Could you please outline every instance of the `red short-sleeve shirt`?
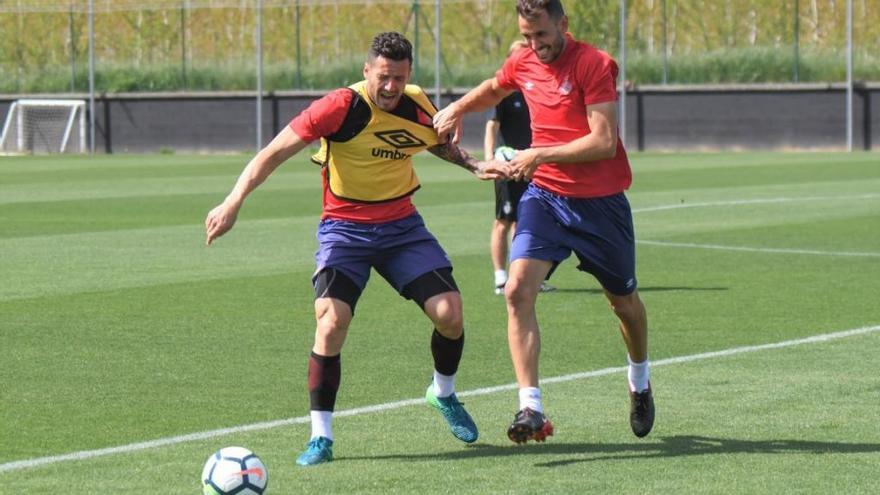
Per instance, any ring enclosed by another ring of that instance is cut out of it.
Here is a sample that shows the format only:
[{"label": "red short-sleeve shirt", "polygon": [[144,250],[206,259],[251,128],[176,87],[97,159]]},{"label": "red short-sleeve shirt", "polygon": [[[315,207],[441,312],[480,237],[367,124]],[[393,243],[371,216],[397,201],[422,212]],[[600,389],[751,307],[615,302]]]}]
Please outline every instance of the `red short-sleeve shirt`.
[{"label": "red short-sleeve shirt", "polygon": [[[292,131],[303,140],[310,142],[335,133],[342,125],[349,109],[354,94],[349,88],[340,88],[311,103],[309,107],[292,119],[289,125]],[[333,195],[327,181],[327,171],[325,167],[322,171],[323,199],[323,209],[322,218],[333,218],[365,223],[378,223],[396,220],[413,214],[416,210],[409,196],[382,203],[362,203],[345,200]]]},{"label": "red short-sleeve shirt", "polygon": [[[496,73],[496,79],[502,88],[520,90],[524,95],[531,116],[532,146],[536,148],[566,144],[590,133],[586,110],[586,105],[617,101],[616,84],[619,67],[608,54],[588,44],[574,39],[566,32],[566,44],[560,56],[550,64],[542,63],[531,49],[517,50]],[[533,183],[560,195],[574,197],[600,197],[618,193],[628,188],[632,180],[630,167],[622,141],[618,138],[616,154],[613,158],[581,163],[546,163],[539,166],[533,177]]]}]

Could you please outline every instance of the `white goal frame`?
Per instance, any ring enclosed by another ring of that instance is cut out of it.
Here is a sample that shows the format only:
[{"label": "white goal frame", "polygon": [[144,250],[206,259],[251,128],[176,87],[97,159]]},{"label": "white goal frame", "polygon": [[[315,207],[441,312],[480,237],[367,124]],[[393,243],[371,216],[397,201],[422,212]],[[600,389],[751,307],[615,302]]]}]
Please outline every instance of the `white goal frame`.
[{"label": "white goal frame", "polygon": [[[25,124],[25,117],[26,109],[30,107],[37,108],[50,108],[54,107],[69,108],[70,112],[66,119],[61,137],[61,141],[57,153],[66,153],[74,127],[78,119],[79,154],[86,152],[86,102],[82,100],[58,99],[20,99],[13,102],[9,109],[0,137],[0,145],[5,149],[0,149],[2,151],[17,153],[24,153],[34,151],[26,148],[29,141]],[[10,149],[10,143],[6,140],[10,139],[10,132],[14,133],[14,146]]]}]

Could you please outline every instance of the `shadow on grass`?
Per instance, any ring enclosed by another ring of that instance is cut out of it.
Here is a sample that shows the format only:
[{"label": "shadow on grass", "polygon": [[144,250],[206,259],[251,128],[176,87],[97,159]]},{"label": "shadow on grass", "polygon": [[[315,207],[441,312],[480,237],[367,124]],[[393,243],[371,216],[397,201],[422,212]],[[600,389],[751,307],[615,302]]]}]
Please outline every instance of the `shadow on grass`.
[{"label": "shadow on grass", "polygon": [[337,457],[338,460],[371,460],[394,459],[415,461],[420,460],[462,460],[485,457],[530,456],[552,455],[557,456],[575,456],[570,458],[536,463],[538,467],[557,467],[589,462],[655,458],[665,458],[721,454],[851,454],[880,452],[880,443],[857,443],[799,440],[742,440],[696,436],[673,436],[643,443],[552,443],[502,446],[497,445],[477,444],[468,446],[457,452],[396,454],[356,457]]},{"label": "shadow on grass", "polygon": [[[639,287],[638,290],[640,293],[651,292],[700,291],[726,291],[730,289],[726,287],[699,287],[677,286],[657,286],[655,287]],[[565,288],[557,287],[555,290],[544,294],[563,293],[576,293],[599,294],[603,294],[603,289],[599,288]]]}]

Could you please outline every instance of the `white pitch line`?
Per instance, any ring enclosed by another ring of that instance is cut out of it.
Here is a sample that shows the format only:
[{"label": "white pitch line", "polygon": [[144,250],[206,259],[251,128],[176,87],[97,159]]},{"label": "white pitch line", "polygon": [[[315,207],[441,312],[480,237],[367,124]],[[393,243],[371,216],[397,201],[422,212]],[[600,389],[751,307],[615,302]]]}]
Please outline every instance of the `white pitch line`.
[{"label": "white pitch line", "polygon": [[820,196],[790,197],[761,198],[742,200],[734,200],[705,202],[687,203],[683,202],[675,204],[654,206],[650,207],[634,208],[632,213],[637,213],[689,208],[708,207],[716,207],[745,205],[819,201],[838,200],[844,199],[848,200],[853,199],[873,199],[880,198],[880,194],[874,193],[866,193],[868,194],[854,195]]},{"label": "white pitch line", "polygon": [[[252,431],[257,431],[298,424],[307,424],[310,420],[309,416],[297,417],[200,432],[108,448],[75,452],[67,454],[35,458],[0,464],[0,473],[14,471],[70,461],[76,461],[112,455],[129,453],[142,450]],[[880,325],[874,325],[798,339],[766,344],[737,347],[718,351],[695,354],[652,361],[652,367],[725,357],[740,354],[836,340],[880,331]],[[417,398],[344,410],[333,413],[335,417],[354,416],[424,404],[424,398]],[[540,380],[542,385],[565,382],[625,372],[626,367],[614,367],[560,376]],[[461,397],[486,395],[498,392],[515,390],[518,386],[514,383],[498,386],[482,388],[458,393]]]},{"label": "white pitch line", "polygon": [[[632,209],[633,213],[637,213],[701,207],[715,207],[763,204],[818,201],[864,199],[873,199],[880,198],[880,194],[872,193],[857,195],[817,196],[765,198],[742,200],[735,200],[708,202],[684,203],[638,208]],[[850,257],[880,257],[880,253],[872,252],[857,252],[812,250],[788,248],[764,248],[710,244],[686,243],[681,243],[660,241],[638,240],[639,244],[686,248],[708,249],[768,253],[816,255]]]},{"label": "white pitch line", "polygon": [[821,250],[813,250],[786,248],[764,248],[740,246],[733,246],[712,244],[682,243],[661,241],[641,240],[637,240],[638,245],[639,244],[685,248],[708,249],[734,251],[756,252],[765,253],[798,254],[850,257],[880,257],[880,253],[876,252],[825,251]]}]

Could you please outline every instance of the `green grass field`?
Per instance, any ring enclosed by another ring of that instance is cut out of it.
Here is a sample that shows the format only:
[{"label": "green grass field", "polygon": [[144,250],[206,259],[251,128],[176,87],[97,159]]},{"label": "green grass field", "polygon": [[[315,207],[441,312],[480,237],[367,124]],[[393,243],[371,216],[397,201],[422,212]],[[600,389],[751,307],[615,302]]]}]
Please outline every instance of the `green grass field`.
[{"label": "green grass field", "polygon": [[242,444],[258,453],[270,469],[269,493],[875,493],[880,454],[880,397],[876,353],[880,345],[880,157],[876,154],[633,154],[634,184],[629,194],[636,224],[640,291],[648,309],[657,421],[651,436],[637,440],[628,429],[623,344],[597,283],[566,261],[552,277],[559,291],[539,296],[539,315],[544,337],[541,367],[545,404],[558,432],[546,444],[512,445],[504,432],[518,406],[506,341],[504,300],[493,294],[488,242],[493,210],[492,186],[427,156],[416,163],[423,184],[414,201],[452,258],[464,299],[467,343],[457,387],[482,431],[480,441],[467,447],[454,440],[437,414],[420,400],[430,377],[429,324],[415,305],[401,299],[375,274],[362,298],[343,355],[343,381],[337,405],[335,463],[304,470],[293,463],[308,438],[307,359],[313,336],[311,275],[320,202],[320,174],[302,155],[281,167],[247,202],[235,229],[209,248],[204,246],[204,214],[225,196],[248,156],[197,156],[0,157],[0,494],[199,493],[201,465],[219,447]]}]

